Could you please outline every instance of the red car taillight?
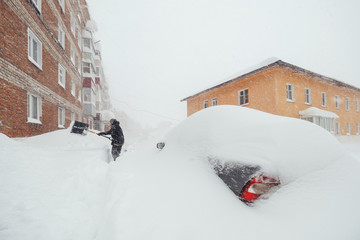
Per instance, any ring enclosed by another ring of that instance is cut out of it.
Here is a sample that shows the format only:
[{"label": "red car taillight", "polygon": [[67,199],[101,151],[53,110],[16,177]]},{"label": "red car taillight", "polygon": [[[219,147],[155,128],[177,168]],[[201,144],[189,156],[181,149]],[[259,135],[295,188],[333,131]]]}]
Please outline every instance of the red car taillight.
[{"label": "red car taillight", "polygon": [[253,202],[257,199],[262,195],[268,193],[271,188],[280,184],[280,180],[271,177],[263,176],[265,175],[261,175],[253,178],[249,181],[247,183],[242,190],[240,196],[243,201],[249,202]]}]

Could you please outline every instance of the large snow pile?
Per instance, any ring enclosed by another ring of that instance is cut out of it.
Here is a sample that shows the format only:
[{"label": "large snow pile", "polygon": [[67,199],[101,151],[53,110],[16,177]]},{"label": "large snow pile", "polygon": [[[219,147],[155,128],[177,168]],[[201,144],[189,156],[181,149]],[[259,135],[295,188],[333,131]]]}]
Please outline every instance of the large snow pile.
[{"label": "large snow pile", "polygon": [[[75,239],[80,240],[97,239],[101,240],[130,239],[138,240],[149,239],[163,240],[176,239],[308,239],[360,239],[360,187],[360,162],[357,154],[350,155],[334,137],[319,127],[305,121],[280,117],[245,108],[224,106],[209,108],[194,115],[173,129],[165,138],[166,146],[161,152],[152,145],[141,145],[141,149],[123,152],[118,161],[108,163],[109,140],[90,134],[83,136],[70,133],[68,129],[25,139],[13,140],[0,133],[0,239],[47,239]],[[234,160],[261,165],[268,171],[278,174],[283,182],[282,187],[266,200],[259,200],[252,208],[238,200],[230,190],[216,175],[208,161],[209,157],[221,160]]]}]

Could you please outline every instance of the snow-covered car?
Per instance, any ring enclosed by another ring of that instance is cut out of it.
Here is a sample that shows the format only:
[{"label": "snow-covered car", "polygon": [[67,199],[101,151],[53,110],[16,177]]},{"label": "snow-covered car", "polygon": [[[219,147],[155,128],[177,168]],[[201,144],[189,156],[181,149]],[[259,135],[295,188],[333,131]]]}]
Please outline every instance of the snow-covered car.
[{"label": "snow-covered car", "polygon": [[202,110],[190,117],[170,132],[163,142],[157,144],[157,149],[180,148],[184,158],[195,158],[209,162],[214,172],[237,197],[246,203],[251,203],[258,199],[265,199],[283,185],[289,184],[302,176],[323,168],[342,156],[344,152],[340,143],[327,131],[311,123],[302,120],[278,116],[247,108],[232,106],[218,106]]}]

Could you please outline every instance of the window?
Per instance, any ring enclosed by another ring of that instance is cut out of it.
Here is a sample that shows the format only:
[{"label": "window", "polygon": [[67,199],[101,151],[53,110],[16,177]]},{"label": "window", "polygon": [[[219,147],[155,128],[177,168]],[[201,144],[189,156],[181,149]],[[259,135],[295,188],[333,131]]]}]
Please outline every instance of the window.
[{"label": "window", "polygon": [[217,98],[213,98],[212,101],[212,106],[216,106],[217,104]]},{"label": "window", "polygon": [[207,108],[208,106],[208,101],[206,99],[204,102],[204,108]]},{"label": "window", "polygon": [[71,113],[71,121],[75,121],[75,114],[72,110]]},{"label": "window", "polygon": [[359,100],[356,100],[356,112],[359,112]]},{"label": "window", "polygon": [[360,124],[358,123],[356,123],[356,135],[359,135],[360,133]]},{"label": "window", "polygon": [[340,135],[341,134],[340,123],[338,122],[336,122],[336,135]]},{"label": "window", "polygon": [[84,47],[91,48],[91,40],[87,38],[84,38]]},{"label": "window", "polygon": [[310,106],[311,102],[311,89],[307,88],[305,88],[305,104],[309,104]]},{"label": "window", "polygon": [[81,60],[82,59],[78,58],[78,71],[80,75],[81,73]]},{"label": "window", "polygon": [[71,32],[72,32],[74,37],[75,37],[76,27],[75,22],[75,18],[74,18],[72,13],[70,10],[70,18]]},{"label": "window", "polygon": [[65,33],[60,25],[58,27],[58,41],[62,47],[64,50],[65,48]]},{"label": "window", "polygon": [[75,83],[72,79],[71,84],[71,93],[75,98],[75,94],[76,88]]},{"label": "window", "polygon": [[82,91],[80,88],[78,95],[78,99],[81,103],[82,99]]},{"label": "window", "polygon": [[30,123],[36,123],[41,124],[40,118],[42,114],[42,102],[41,97],[38,96],[30,93],[28,93],[27,96],[27,121]]},{"label": "window", "polygon": [[346,98],[346,110],[349,111],[350,111],[350,98]]},{"label": "window", "polygon": [[326,92],[322,92],[321,94],[321,98],[322,106],[325,107],[327,106],[327,96]]},{"label": "window", "polygon": [[31,1],[38,11],[41,12],[41,0],[31,0]]},{"label": "window", "polygon": [[351,135],[351,127],[350,123],[347,123],[347,135]]},{"label": "window", "polygon": [[293,102],[294,100],[294,85],[290,84],[289,85],[287,82],[286,87],[287,101],[289,101]]},{"label": "window", "polygon": [[248,89],[243,89],[245,90],[241,90],[238,92],[239,100],[239,105],[247,105],[249,102],[248,93]]},{"label": "window", "polygon": [[42,69],[42,44],[40,41],[30,29],[28,29],[28,59],[39,68]]},{"label": "window", "polygon": [[58,81],[59,85],[63,87],[65,89],[66,76],[66,72],[64,68],[65,67],[60,66],[62,65],[60,63],[58,66]]},{"label": "window", "polygon": [[335,95],[335,106],[338,110],[340,106],[340,100],[338,95]]},{"label": "window", "polygon": [[65,0],[58,0],[63,13],[65,13]]},{"label": "window", "polygon": [[65,109],[60,107],[58,109],[58,127],[60,128],[64,128],[65,126]]},{"label": "window", "polygon": [[80,48],[81,50],[81,39],[82,41],[81,36],[81,32],[79,29],[78,34],[78,45]]},{"label": "window", "polygon": [[91,73],[91,68],[90,63],[84,62],[83,63],[83,73]]},{"label": "window", "polygon": [[70,55],[71,61],[74,65],[75,67],[75,52],[72,46],[71,48]]}]

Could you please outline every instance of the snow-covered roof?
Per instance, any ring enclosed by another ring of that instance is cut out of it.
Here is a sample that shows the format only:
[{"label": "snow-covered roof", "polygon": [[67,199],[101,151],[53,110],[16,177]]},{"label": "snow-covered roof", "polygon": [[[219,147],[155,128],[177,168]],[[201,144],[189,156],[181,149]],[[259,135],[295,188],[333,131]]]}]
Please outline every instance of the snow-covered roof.
[{"label": "snow-covered roof", "polygon": [[293,72],[298,73],[323,81],[327,82],[336,86],[349,88],[360,92],[360,88],[351,85],[323,75],[316,73],[310,71],[302,68],[283,61],[277,58],[273,57],[266,60],[257,65],[243,71],[236,76],[239,76],[230,80],[216,84],[192,95],[181,100],[181,101],[185,101],[201,94],[212,90],[231,83],[245,78],[267,70],[271,68],[277,67],[285,69]]},{"label": "snow-covered roof", "polygon": [[299,112],[299,114],[302,116],[307,116],[312,117],[316,116],[328,118],[338,118],[340,117],[336,114],[332,112],[324,110],[315,107],[311,107]]}]

